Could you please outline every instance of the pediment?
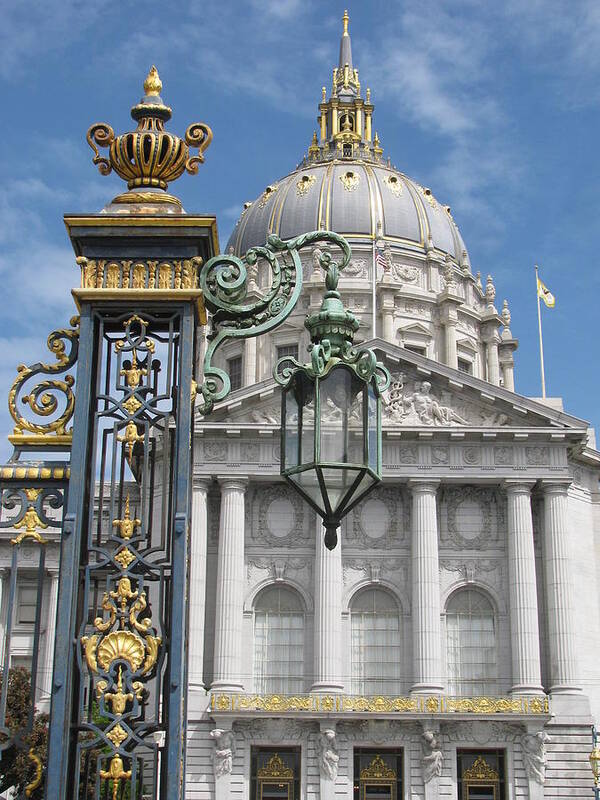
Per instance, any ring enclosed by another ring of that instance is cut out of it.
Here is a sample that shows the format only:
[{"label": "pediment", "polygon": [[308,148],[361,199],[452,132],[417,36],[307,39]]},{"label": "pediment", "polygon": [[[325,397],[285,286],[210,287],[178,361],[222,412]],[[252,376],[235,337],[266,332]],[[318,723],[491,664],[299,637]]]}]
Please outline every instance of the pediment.
[{"label": "pediment", "polygon": [[404,325],[400,325],[398,329],[400,331],[404,334],[405,333],[410,333],[422,335],[426,336],[431,339],[431,331],[426,327],[420,323],[411,323]]},{"label": "pediment", "polygon": [[[485,429],[520,430],[531,428],[563,430],[570,430],[580,438],[585,437],[588,426],[586,422],[563,412],[456,370],[396,345],[378,339],[363,343],[376,350],[379,359],[385,362],[392,376],[392,383],[384,395],[383,418],[384,431],[419,429],[459,430],[478,429],[485,435]],[[251,387],[247,387],[231,394],[227,400],[217,406],[210,416],[198,419],[199,425],[238,426],[280,428],[281,397],[279,388],[271,378]]]}]

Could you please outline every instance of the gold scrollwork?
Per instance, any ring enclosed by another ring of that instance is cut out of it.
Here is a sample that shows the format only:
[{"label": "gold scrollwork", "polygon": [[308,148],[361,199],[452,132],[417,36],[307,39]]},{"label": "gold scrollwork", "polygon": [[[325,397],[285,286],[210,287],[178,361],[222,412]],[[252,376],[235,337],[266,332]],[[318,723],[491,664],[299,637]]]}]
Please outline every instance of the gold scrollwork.
[{"label": "gold scrollwork", "polygon": [[30,748],[27,755],[28,759],[35,765],[35,773],[32,780],[25,788],[25,796],[30,798],[34,791],[41,786],[43,775],[43,766],[42,759],[38,756],[33,748]]},{"label": "gold scrollwork", "polygon": [[294,777],[294,773],[292,768],[286,766],[280,756],[276,752],[269,760],[265,766],[258,769],[257,773],[257,777],[261,778],[282,779],[289,779]]},{"label": "gold scrollwork", "polygon": [[133,450],[136,443],[144,441],[144,435],[138,433],[137,425],[132,421],[130,420],[125,427],[123,434],[117,436],[117,440],[123,443],[126,450],[126,458],[131,467],[133,454]]},{"label": "gold scrollwork", "polygon": [[277,184],[273,184],[266,187],[263,193],[257,202],[258,208],[264,208],[267,203],[279,188]]},{"label": "gold scrollwork", "polygon": [[499,774],[487,763],[482,755],[478,755],[472,766],[464,771],[462,775],[463,781],[468,780],[488,780],[496,782],[499,780]]},{"label": "gold scrollwork", "polygon": [[[59,396],[64,397],[64,408],[55,419],[42,423],[26,419],[17,409],[17,401],[27,381],[39,374],[47,374],[54,375],[65,372],[74,365],[77,357],[79,332],[79,317],[73,317],[70,321],[72,328],[53,331],[48,337],[47,346],[56,358],[56,363],[50,364],[39,362],[30,366],[20,364],[17,368],[17,376],[10,390],[8,398],[9,411],[15,423],[14,433],[8,439],[14,444],[18,443],[24,436],[33,434],[37,437],[70,437],[72,432],[66,430],[74,412],[75,398],[73,390],[74,378],[67,374],[63,380],[51,379],[42,380],[27,393],[20,398],[22,403],[27,404],[35,416],[42,417],[49,417],[57,413],[59,408]],[[66,342],[70,343],[70,349],[67,354]]]},{"label": "gold scrollwork", "polygon": [[31,539],[43,545],[47,544],[48,540],[43,537],[38,531],[38,528],[46,529],[50,526],[42,521],[36,509],[35,504],[43,489],[28,488],[24,490],[28,503],[26,510],[21,520],[12,526],[16,529],[24,528],[21,533],[13,539],[11,539],[11,544],[16,545],[20,544],[25,539]]},{"label": "gold scrollwork", "polygon": [[360,777],[361,781],[366,780],[396,780],[397,776],[395,770],[387,766],[380,755],[376,755],[368,767],[363,768],[360,773]]},{"label": "gold scrollwork", "polygon": [[125,377],[128,388],[133,389],[138,388],[142,377],[148,376],[148,369],[139,367],[137,361],[137,353],[135,349],[132,352],[132,359],[130,368],[122,368],[119,374],[124,377]]},{"label": "gold scrollwork", "polygon": [[123,693],[122,668],[123,667],[119,666],[116,690],[115,692],[104,692],[104,699],[109,702],[112,707],[113,714],[122,715],[125,711],[128,703],[133,701],[134,697],[133,693]]}]

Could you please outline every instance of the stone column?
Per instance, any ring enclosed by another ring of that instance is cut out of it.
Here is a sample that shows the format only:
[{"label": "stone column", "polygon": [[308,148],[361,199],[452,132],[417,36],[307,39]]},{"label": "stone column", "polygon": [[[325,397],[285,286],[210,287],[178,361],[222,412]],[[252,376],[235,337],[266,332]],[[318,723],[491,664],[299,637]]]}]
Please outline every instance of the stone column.
[{"label": "stone column", "polygon": [[414,683],[411,691],[415,693],[442,692],[442,685],[439,572],[437,516],[436,494],[439,481],[409,481],[412,491],[412,609],[413,629]]},{"label": "stone column", "polygon": [[441,318],[444,326],[445,340],[444,360],[447,365],[454,369],[458,369],[458,357],[456,339],[456,328],[458,321],[458,315],[457,310],[462,304],[462,300],[455,292],[455,286],[453,280],[448,283],[446,288],[438,297],[438,301],[440,306]]},{"label": "stone column", "polygon": [[500,373],[498,347],[498,342],[495,336],[487,342],[487,363],[488,381],[495,385],[499,385],[500,381]]},{"label": "stone column", "polygon": [[52,680],[54,656],[54,646],[56,626],[57,606],[59,575],[58,569],[48,571],[49,579],[48,601],[46,626],[44,656],[42,664],[41,685],[42,703],[49,709],[50,700],[52,692]]},{"label": "stone column", "polygon": [[256,372],[257,368],[257,341],[256,337],[249,337],[245,343],[245,349],[243,363],[243,386],[251,386],[255,384],[257,380]]},{"label": "stone column", "polygon": [[191,529],[189,557],[190,561],[189,592],[189,622],[188,669],[189,693],[188,702],[191,711],[196,695],[204,696],[205,692],[203,672],[205,624],[206,588],[206,560],[208,529],[207,503],[209,484],[209,479],[193,477]]},{"label": "stone column", "polygon": [[247,479],[220,477],[221,493],[221,506],[218,553],[215,632],[214,669],[214,678],[211,688],[218,691],[239,692],[244,691],[242,673],[244,669],[242,662],[242,633],[243,611],[245,495]]},{"label": "stone column", "polygon": [[340,540],[332,552],[326,548],[324,542],[325,530],[319,517],[317,517],[316,538],[315,587],[314,638],[314,653],[315,675],[311,692],[326,693],[339,693],[344,689],[340,676],[341,669],[340,658],[341,605],[343,581],[342,576],[341,547]]},{"label": "stone column", "polygon": [[550,691],[554,693],[571,693],[579,691],[576,679],[576,674],[571,567],[569,556],[568,484],[542,480],[544,495],[544,520],[543,551],[546,585],[546,599],[548,626],[548,645],[550,661]]},{"label": "stone column", "polygon": [[508,503],[508,559],[512,656],[512,677],[513,685],[511,690],[512,694],[529,694],[542,693],[541,678],[537,594],[533,532],[530,491],[534,482],[506,481],[506,488]]}]

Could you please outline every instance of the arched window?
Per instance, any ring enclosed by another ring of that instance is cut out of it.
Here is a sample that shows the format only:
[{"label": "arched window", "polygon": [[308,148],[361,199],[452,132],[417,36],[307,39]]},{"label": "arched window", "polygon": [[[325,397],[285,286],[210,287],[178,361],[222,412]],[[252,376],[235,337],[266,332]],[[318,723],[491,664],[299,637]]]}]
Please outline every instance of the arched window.
[{"label": "arched window", "polygon": [[305,617],[302,600],[296,592],[288,587],[272,586],[263,590],[256,599],[254,606],[254,670],[255,690],[259,693],[287,693],[302,692],[304,688],[304,639]]},{"label": "arched window", "polygon": [[497,642],[495,614],[491,603],[482,592],[472,589],[461,589],[452,595],[448,602],[446,612],[448,687],[448,693],[452,695],[475,696],[495,694],[497,686]]},{"label": "arched window", "polygon": [[393,597],[387,592],[378,588],[369,588],[357,594],[351,603],[351,646],[352,692],[356,694],[393,694],[397,692],[400,675],[401,641],[399,608]]}]

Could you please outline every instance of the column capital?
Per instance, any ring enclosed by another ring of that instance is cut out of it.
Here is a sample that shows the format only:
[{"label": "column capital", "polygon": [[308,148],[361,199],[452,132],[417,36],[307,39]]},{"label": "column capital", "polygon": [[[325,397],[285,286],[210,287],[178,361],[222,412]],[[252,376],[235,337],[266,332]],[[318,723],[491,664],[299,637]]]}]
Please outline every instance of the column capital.
[{"label": "column capital", "polygon": [[527,480],[517,478],[513,479],[507,479],[502,482],[502,486],[505,490],[507,494],[526,494],[530,495],[532,489],[537,482],[536,480]]},{"label": "column capital", "polygon": [[208,491],[209,487],[212,482],[212,476],[204,475],[198,475],[194,474],[192,477],[192,484],[194,489],[202,489]]},{"label": "column capital", "polygon": [[414,493],[431,494],[435,494],[440,484],[440,480],[430,479],[421,479],[415,478],[408,480],[408,485]]},{"label": "column capital", "polygon": [[566,496],[570,487],[572,484],[572,478],[565,478],[563,479],[543,479],[539,481],[539,484],[544,494],[544,495],[551,494],[562,495]]},{"label": "column capital", "polygon": [[249,482],[248,476],[230,476],[218,475],[217,480],[221,488],[225,490],[236,490],[245,491]]}]

